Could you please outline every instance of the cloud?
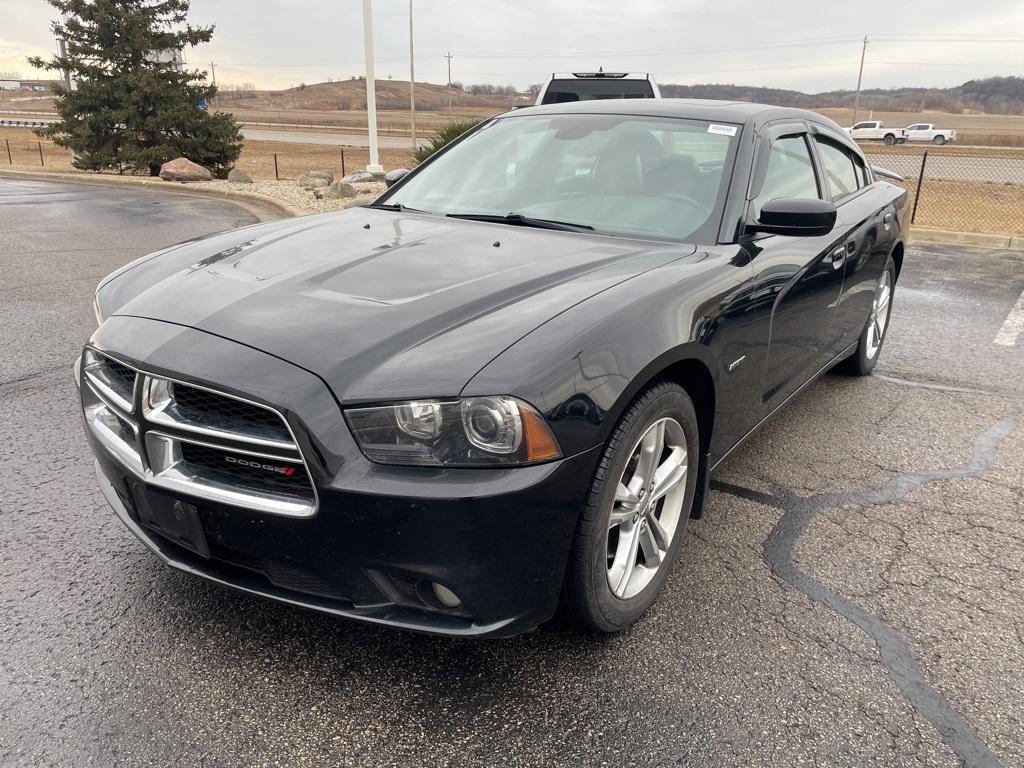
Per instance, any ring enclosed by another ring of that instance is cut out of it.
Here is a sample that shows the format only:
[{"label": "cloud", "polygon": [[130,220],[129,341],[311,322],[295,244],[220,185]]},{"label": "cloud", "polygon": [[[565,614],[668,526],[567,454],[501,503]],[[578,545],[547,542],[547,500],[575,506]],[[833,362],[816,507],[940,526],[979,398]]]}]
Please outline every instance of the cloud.
[{"label": "cloud", "polygon": [[[652,72],[663,83],[729,82],[813,91],[855,87],[862,35],[871,34],[864,83],[867,88],[903,85],[946,86],[994,74],[1024,74],[1024,42],[941,40],[946,35],[997,35],[1005,30],[1024,29],[1024,4],[1016,0],[991,0],[965,9],[962,0],[930,0],[927,13],[918,5],[878,0],[825,4],[781,0],[771,3],[749,0],[658,0],[586,0],[517,0],[414,0],[417,79],[443,83],[447,80],[445,53],[451,50],[453,80],[524,85],[542,80],[552,72],[597,68]],[[257,4],[240,0],[193,0],[191,19],[196,24],[217,24],[213,42],[187,53],[191,65],[202,68],[215,61],[219,83],[252,82],[273,88],[363,74],[362,3],[352,0],[261,1]],[[406,79],[408,71],[408,0],[374,0],[374,18],[377,76]],[[26,70],[23,55],[51,49],[47,14],[34,2],[5,14],[5,39],[0,41],[0,69]]]}]

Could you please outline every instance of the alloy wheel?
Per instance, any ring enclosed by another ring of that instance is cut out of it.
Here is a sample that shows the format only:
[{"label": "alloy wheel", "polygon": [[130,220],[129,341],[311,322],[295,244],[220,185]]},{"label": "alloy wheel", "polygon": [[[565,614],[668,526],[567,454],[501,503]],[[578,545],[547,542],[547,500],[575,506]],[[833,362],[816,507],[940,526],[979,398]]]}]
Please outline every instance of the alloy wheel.
[{"label": "alloy wheel", "polygon": [[889,309],[892,293],[891,272],[887,269],[883,274],[876,289],[870,316],[866,341],[866,355],[869,360],[874,358],[881,347],[889,318]]},{"label": "alloy wheel", "polygon": [[673,418],[663,418],[651,424],[635,444],[618,483],[609,519],[607,539],[607,576],[610,589],[615,596],[624,600],[636,596],[651,582],[664,560],[681,525],[682,509],[686,494],[688,463],[686,436],[681,424]]}]

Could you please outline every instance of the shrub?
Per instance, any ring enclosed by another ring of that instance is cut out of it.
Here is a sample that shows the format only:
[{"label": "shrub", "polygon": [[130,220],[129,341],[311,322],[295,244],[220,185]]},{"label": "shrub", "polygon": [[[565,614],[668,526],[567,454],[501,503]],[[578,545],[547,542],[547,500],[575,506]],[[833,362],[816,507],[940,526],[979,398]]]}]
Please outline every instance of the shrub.
[{"label": "shrub", "polygon": [[468,121],[457,121],[450,123],[438,131],[431,140],[430,144],[417,148],[413,156],[416,163],[421,163],[442,148],[475,127],[479,121],[466,120]]}]

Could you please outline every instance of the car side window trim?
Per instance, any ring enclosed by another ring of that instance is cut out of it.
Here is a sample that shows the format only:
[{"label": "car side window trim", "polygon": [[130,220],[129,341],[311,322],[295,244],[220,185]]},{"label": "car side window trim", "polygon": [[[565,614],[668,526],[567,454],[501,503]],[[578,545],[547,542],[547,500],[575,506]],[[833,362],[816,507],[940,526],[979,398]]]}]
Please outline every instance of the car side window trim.
[{"label": "car side window trim", "polygon": [[[769,126],[760,133],[756,150],[754,156],[752,172],[746,193],[746,202],[754,200],[762,192],[768,167],[772,146],[779,139],[795,136],[803,136],[806,142],[809,131],[807,123],[790,121]],[[819,196],[822,191],[819,179]]]},{"label": "car side window trim", "polygon": [[750,210],[751,205],[763,191],[765,185],[772,149],[775,143],[783,139],[794,138],[801,138],[810,156],[817,189],[818,199],[825,199],[826,189],[823,178],[817,163],[813,142],[806,126],[798,124],[789,124],[770,131],[763,135],[763,139],[758,148],[755,164],[755,171],[748,186],[745,210],[745,220],[749,220]]},{"label": "car side window trim", "polygon": [[815,131],[814,140],[809,141],[813,159],[815,166],[820,188],[824,189],[827,196],[823,198],[832,202],[838,209],[863,195],[870,187],[873,180],[864,184],[856,164],[851,159],[858,185],[857,189],[838,200],[834,200],[834,195],[827,177],[823,160],[818,148],[818,136],[824,141],[829,141],[846,152],[864,162],[856,153],[850,152],[849,148],[845,146],[845,142],[837,141],[827,131]]}]

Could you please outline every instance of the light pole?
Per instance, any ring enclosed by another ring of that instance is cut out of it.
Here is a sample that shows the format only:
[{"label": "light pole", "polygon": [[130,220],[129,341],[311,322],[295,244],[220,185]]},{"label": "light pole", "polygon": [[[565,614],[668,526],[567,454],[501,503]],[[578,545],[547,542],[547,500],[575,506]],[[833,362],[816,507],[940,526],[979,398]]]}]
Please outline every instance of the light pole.
[{"label": "light pole", "polygon": [[415,101],[415,79],[414,56],[413,12],[413,0],[409,0],[409,39],[410,61],[410,107],[411,137],[412,151],[415,152],[417,148]]},{"label": "light pole", "polygon": [[376,115],[374,68],[372,18],[372,5],[371,0],[363,0],[364,32],[364,43],[366,63],[366,84],[367,112],[369,139],[369,163],[366,168],[367,172],[374,174],[383,174],[383,168],[379,161]]}]

